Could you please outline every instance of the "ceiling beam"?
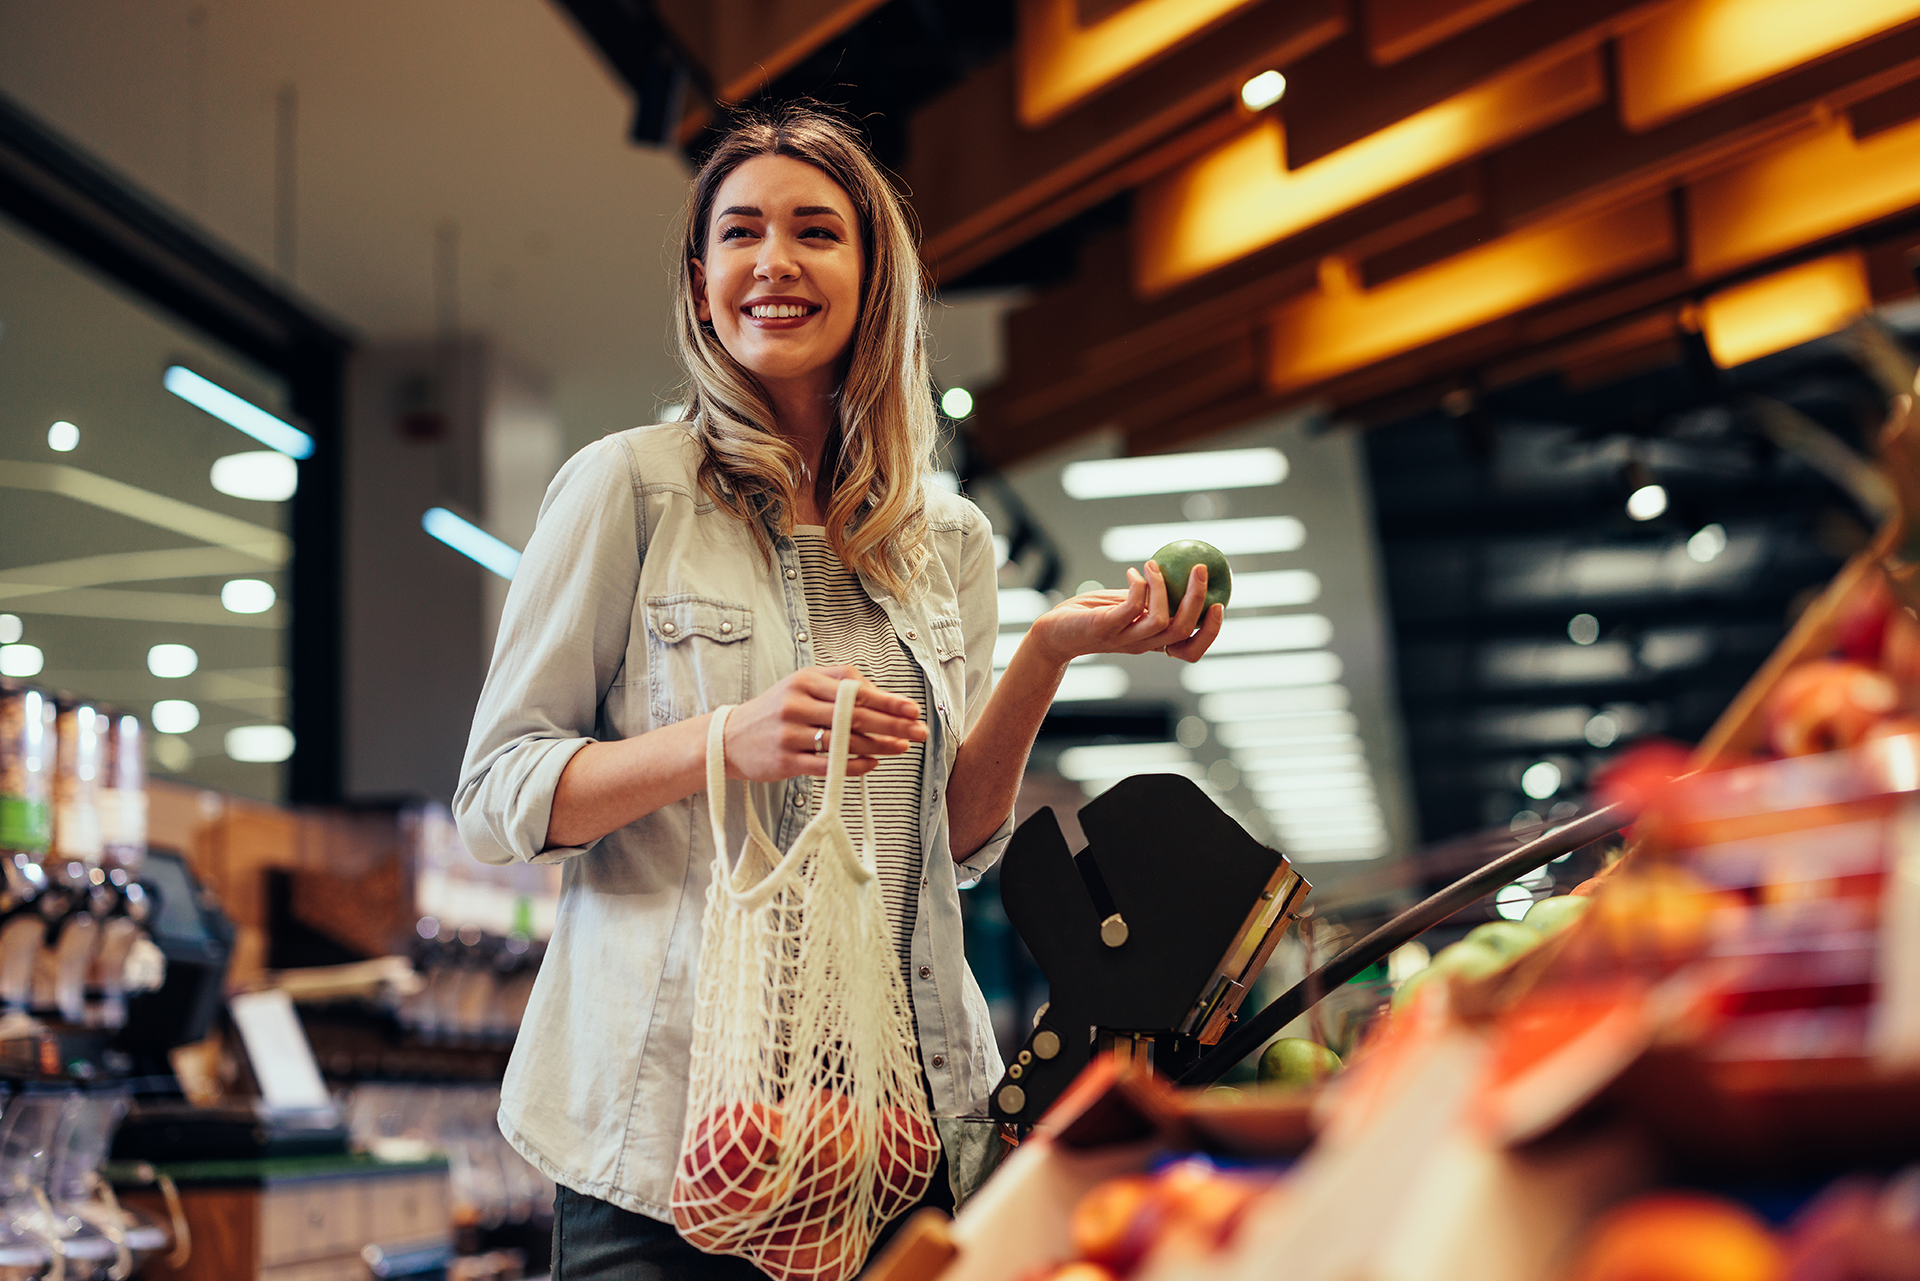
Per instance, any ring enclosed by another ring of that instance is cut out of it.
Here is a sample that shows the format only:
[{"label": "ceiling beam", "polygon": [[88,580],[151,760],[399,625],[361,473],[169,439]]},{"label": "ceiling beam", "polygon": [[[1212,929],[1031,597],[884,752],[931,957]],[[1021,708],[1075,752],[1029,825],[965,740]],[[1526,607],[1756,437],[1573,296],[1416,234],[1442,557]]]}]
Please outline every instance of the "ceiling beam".
[{"label": "ceiling beam", "polygon": [[709,73],[714,99],[725,105],[753,96],[812,53],[881,6],[884,0],[653,0],[659,16]]},{"label": "ceiling beam", "polygon": [[1015,56],[1003,55],[915,113],[909,127],[911,143],[903,175],[924,231],[923,255],[938,278],[952,279],[1007,248],[1194,154],[1249,117],[1237,105],[1237,91],[1248,76],[1269,67],[1289,67],[1347,30],[1340,0],[1270,0],[1243,10],[1164,58],[1067,109],[1035,128],[1018,120]]}]

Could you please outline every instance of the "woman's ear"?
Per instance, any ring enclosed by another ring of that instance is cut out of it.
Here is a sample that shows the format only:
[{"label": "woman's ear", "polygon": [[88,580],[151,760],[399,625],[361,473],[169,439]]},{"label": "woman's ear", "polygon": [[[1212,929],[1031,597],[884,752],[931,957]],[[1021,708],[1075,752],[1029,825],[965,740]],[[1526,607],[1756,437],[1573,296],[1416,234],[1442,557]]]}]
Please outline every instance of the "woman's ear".
[{"label": "woman's ear", "polygon": [[699,258],[690,258],[691,283],[697,319],[701,324],[710,324],[712,320],[711,307],[708,300],[704,266]]}]

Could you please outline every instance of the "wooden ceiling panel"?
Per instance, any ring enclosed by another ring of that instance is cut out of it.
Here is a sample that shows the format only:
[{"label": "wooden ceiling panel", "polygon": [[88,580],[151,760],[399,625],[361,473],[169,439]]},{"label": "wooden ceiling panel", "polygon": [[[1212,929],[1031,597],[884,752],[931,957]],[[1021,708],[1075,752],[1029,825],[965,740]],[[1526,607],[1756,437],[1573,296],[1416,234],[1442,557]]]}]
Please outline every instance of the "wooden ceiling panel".
[{"label": "wooden ceiling panel", "polygon": [[1018,0],[1018,105],[1020,122],[1031,129],[1043,126],[1064,112],[1150,66],[1259,0],[1136,0],[1087,22],[1076,0]]},{"label": "wooden ceiling panel", "polygon": [[1365,34],[1373,61],[1382,65],[1397,62],[1519,6],[1528,0],[1363,0]]},{"label": "wooden ceiling panel", "polygon": [[755,93],[879,7],[885,0],[655,0],[656,12],[708,72],[717,99],[723,103],[737,102]]}]

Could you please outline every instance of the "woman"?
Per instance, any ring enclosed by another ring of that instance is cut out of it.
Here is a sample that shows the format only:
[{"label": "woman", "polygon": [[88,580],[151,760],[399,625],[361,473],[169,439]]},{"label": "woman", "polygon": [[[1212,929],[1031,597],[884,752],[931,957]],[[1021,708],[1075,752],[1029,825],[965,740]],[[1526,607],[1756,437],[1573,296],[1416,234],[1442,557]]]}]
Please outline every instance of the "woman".
[{"label": "woman", "polygon": [[996,685],[990,667],[997,624],[996,563],[988,522],[972,504],[929,484],[936,427],[926,362],[923,285],[907,217],[883,174],[845,125],[813,111],[792,109],[738,126],[719,144],[694,180],[679,257],[676,333],[691,390],[684,421],[614,434],[573,457],[552,482],[508,598],[455,804],[463,839],[483,862],[565,862],[559,919],[503,1085],[500,1128],[516,1148],[557,1181],[555,1281],[611,1276],[757,1276],[745,1262],[696,1253],[664,1222],[684,1118],[695,957],[712,849],[702,788],[709,713],[734,703],[724,740],[727,777],[748,783],[728,812],[754,802],[784,849],[812,815],[838,681],[860,678],[849,775],[868,775],[881,828],[880,876],[914,1010],[925,1082],[948,1154],[958,1168],[1001,1069],[982,997],[964,962],[956,885],[985,873],[1004,848],[1025,760],[1067,663],[1081,654],[1158,650],[1196,660],[1218,632],[1221,610],[1203,612],[1204,572],[1196,571],[1174,613],[1157,567],[1128,572],[1128,588],[1069,599],[1037,621]]}]

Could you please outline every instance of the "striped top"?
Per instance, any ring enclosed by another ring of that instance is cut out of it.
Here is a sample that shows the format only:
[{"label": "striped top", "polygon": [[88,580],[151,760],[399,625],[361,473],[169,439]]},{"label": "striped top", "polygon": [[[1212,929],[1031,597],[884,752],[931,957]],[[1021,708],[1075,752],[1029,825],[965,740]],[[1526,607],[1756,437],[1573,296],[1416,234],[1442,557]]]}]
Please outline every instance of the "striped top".
[{"label": "striped top", "polygon": [[[930,698],[922,672],[894,631],[886,615],[834,552],[822,526],[797,526],[794,532],[816,665],[850,664],[873,685],[927,707]],[[909,965],[919,879],[922,871],[919,792],[925,744],[913,743],[905,754],[881,757],[877,768],[863,777],[871,791],[878,877],[904,972]],[[856,781],[851,779],[843,800],[843,817],[858,846],[862,819]],[[825,788],[813,788],[810,812],[817,812]]]}]

